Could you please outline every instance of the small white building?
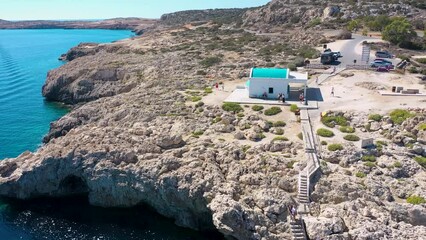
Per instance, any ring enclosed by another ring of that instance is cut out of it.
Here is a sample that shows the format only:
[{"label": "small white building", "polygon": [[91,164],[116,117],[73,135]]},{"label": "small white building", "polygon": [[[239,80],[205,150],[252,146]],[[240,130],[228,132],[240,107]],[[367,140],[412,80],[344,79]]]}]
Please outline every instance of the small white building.
[{"label": "small white building", "polygon": [[306,96],[307,83],[308,79],[308,74],[304,73],[290,72],[290,70],[285,68],[282,69],[278,68],[251,68],[250,74],[249,81],[247,81],[246,86],[248,89],[250,98],[265,98],[265,94],[268,99],[275,99],[280,93],[284,94],[285,98],[289,98],[290,92],[290,84],[293,83],[304,86],[304,96]]}]

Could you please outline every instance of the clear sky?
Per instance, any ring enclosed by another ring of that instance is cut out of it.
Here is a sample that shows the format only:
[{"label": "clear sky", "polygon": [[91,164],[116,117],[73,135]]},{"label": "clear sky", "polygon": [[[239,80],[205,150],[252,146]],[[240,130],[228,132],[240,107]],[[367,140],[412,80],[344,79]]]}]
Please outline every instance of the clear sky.
[{"label": "clear sky", "polygon": [[258,6],[266,4],[270,0],[0,0],[0,19],[11,20],[36,20],[44,19],[48,20],[55,19],[101,19],[119,17],[132,17],[159,18],[163,13],[167,13],[184,10],[197,9],[222,8],[237,8]]}]

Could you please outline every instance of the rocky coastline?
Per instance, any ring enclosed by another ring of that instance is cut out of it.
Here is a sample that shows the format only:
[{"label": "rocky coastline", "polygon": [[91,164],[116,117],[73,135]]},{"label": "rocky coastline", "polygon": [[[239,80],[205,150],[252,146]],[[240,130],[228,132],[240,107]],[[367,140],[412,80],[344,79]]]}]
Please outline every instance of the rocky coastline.
[{"label": "rocky coastline", "polygon": [[158,22],[158,20],[154,19],[132,18],[114,18],[116,19],[111,19],[91,21],[59,21],[39,20],[17,21],[12,21],[0,20],[0,29],[100,29],[123,30],[130,30],[134,31],[138,36]]},{"label": "rocky coastline", "polygon": [[[200,230],[216,229],[229,239],[291,239],[288,206],[295,204],[298,172],[307,165],[302,140],[295,137],[287,139],[262,140],[264,134],[276,134],[282,128],[262,114],[243,106],[242,114],[226,111],[219,106],[206,104],[202,101],[212,92],[208,87],[220,79],[227,84],[236,79],[245,79],[251,66],[271,66],[271,62],[297,62],[300,51],[319,39],[305,32],[297,36],[257,36],[231,24],[206,22],[181,26],[157,25],[141,36],[109,44],[80,44],[61,57],[68,63],[49,72],[41,93],[50,101],[58,101],[74,106],[72,111],[51,125],[42,147],[34,153],[26,152],[15,158],[0,161],[0,196],[24,199],[86,195],[91,204],[104,207],[130,207],[142,204],[150,206],[162,215],[173,218],[177,225]],[[387,115],[378,121],[370,121],[367,112],[336,112],[335,115],[344,116],[357,131],[368,131],[374,138],[387,139],[381,150],[360,150],[348,142],[342,151],[325,151],[321,167],[321,177],[312,193],[312,218],[305,219],[309,236],[319,236],[324,239],[418,239],[426,234],[426,204],[411,205],[403,201],[412,195],[426,196],[426,170],[414,160],[414,156],[425,156],[425,130],[419,129],[426,117],[425,109],[409,109],[416,116],[395,125]],[[377,163],[365,165],[362,159],[364,155],[373,156]],[[285,124],[299,125],[295,116]],[[361,171],[363,178],[356,175]]]}]

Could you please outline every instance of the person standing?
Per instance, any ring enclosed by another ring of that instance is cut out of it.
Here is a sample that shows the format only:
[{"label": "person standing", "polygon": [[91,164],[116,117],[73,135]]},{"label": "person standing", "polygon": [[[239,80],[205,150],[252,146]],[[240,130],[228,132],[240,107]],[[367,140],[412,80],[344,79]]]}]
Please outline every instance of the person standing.
[{"label": "person standing", "polygon": [[334,96],[334,87],[332,85],[331,92],[331,96],[335,97]]},{"label": "person standing", "polygon": [[315,82],[318,86],[318,81],[319,79],[317,75]]},{"label": "person standing", "polygon": [[219,85],[216,81],[215,86],[216,90],[218,90],[219,86]]},{"label": "person standing", "polygon": [[221,89],[222,87],[222,91],[224,91],[224,83],[222,81]]}]

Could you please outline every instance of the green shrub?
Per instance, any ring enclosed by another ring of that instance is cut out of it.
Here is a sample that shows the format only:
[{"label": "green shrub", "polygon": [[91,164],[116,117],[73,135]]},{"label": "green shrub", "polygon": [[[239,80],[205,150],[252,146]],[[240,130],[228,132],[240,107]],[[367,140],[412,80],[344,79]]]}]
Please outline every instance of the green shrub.
[{"label": "green shrub", "polygon": [[193,102],[197,102],[201,100],[203,98],[199,96],[193,96],[189,98],[191,99],[190,100]]},{"label": "green shrub", "polygon": [[330,151],[334,151],[343,150],[343,146],[340,144],[332,144],[328,145],[328,150]]},{"label": "green shrub", "polygon": [[286,167],[292,169],[293,169],[294,164],[298,161],[291,160],[293,161],[291,161],[287,163],[286,162]]},{"label": "green shrub", "polygon": [[398,161],[396,162],[392,165],[396,168],[401,168],[402,167],[402,163]]},{"label": "green shrub", "polygon": [[263,106],[255,105],[253,107],[252,105],[252,110],[256,111],[260,111],[264,109],[264,107]]},{"label": "green shrub", "polygon": [[297,66],[293,63],[289,63],[287,66],[287,68],[291,71],[297,71]]},{"label": "green shrub", "polygon": [[295,104],[291,104],[290,106],[290,110],[291,112],[295,112],[299,110],[298,106]]},{"label": "green shrub", "polygon": [[345,140],[350,141],[359,141],[360,139],[357,135],[351,134],[347,134],[349,135],[345,135],[344,138]]},{"label": "green shrub", "polygon": [[299,49],[299,56],[300,56],[306,59],[306,58],[313,59],[320,57],[321,53],[316,49],[308,46],[303,46],[303,47]]},{"label": "green shrub", "polygon": [[213,123],[217,123],[223,120],[222,119],[221,117],[217,117],[213,119],[212,122]]},{"label": "green shrub", "polygon": [[243,145],[242,147],[242,151],[244,152],[248,152],[246,151],[252,147],[249,145]]},{"label": "green shrub", "polygon": [[418,128],[419,128],[420,131],[426,131],[426,123],[421,123]]},{"label": "green shrub", "polygon": [[377,122],[380,122],[382,118],[383,117],[379,114],[370,114],[368,118],[369,120],[373,120]]},{"label": "green shrub", "polygon": [[325,141],[321,141],[321,143],[320,144],[324,146],[328,145],[329,144]]},{"label": "green shrub", "polygon": [[204,134],[204,131],[200,130],[196,130],[198,131],[195,131],[191,134],[196,137],[200,136]]},{"label": "green shrub", "polygon": [[222,105],[222,109],[229,112],[237,113],[243,111],[243,109],[239,104],[235,103],[225,103]]},{"label": "green shrub", "polygon": [[290,140],[286,137],[282,136],[279,136],[275,137],[272,141],[272,142],[277,141],[286,141]]},{"label": "green shrub", "polygon": [[338,129],[342,132],[345,133],[354,133],[355,131],[356,130],[352,127],[348,126],[342,126]]},{"label": "green shrub", "polygon": [[422,197],[414,195],[411,196],[406,199],[407,203],[409,203],[415,205],[422,204],[426,203],[426,200]]},{"label": "green shrub", "polygon": [[422,157],[418,156],[419,157],[415,157],[414,160],[420,165],[424,168],[426,168],[426,157]]},{"label": "green shrub", "polygon": [[424,64],[426,64],[426,58],[419,58],[415,60],[418,62]]},{"label": "green shrub", "polygon": [[335,127],[335,125],[343,126],[347,126],[348,125],[348,121],[345,117],[341,116],[326,116],[322,117],[321,121],[324,125],[328,127],[333,128]]},{"label": "green shrub", "polygon": [[206,58],[199,63],[202,65],[202,66],[207,68],[215,65],[220,63],[223,60],[220,57],[216,56],[212,57],[210,57]]},{"label": "green shrub", "polygon": [[334,136],[334,133],[331,131],[327,129],[321,128],[317,130],[317,134],[322,137],[326,137],[329,138]]},{"label": "green shrub", "polygon": [[208,87],[204,89],[204,92],[208,94],[213,92],[212,88],[210,87]]},{"label": "green shrub", "polygon": [[412,115],[408,110],[397,109],[395,110],[394,110],[390,113],[390,117],[393,122],[394,123],[399,125],[401,124],[407,119],[411,117],[413,117],[413,113]]},{"label": "green shrub", "polygon": [[277,114],[283,111],[281,109],[280,107],[272,107],[264,111],[264,114],[268,116],[276,115]]},{"label": "green shrub", "polygon": [[284,134],[284,130],[281,128],[277,128],[276,130],[275,128],[274,134],[279,135],[283,135]]},{"label": "green shrub", "polygon": [[355,176],[359,178],[365,178],[366,176],[366,174],[362,172],[357,172]]},{"label": "green shrub", "polygon": [[361,160],[365,162],[374,162],[376,161],[376,157],[373,155],[366,155],[362,156]]},{"label": "green shrub", "polygon": [[241,118],[244,117],[244,113],[239,113],[238,112],[237,117]]},{"label": "green shrub", "polygon": [[194,106],[199,107],[200,107],[204,106],[204,102],[200,101]]},{"label": "green shrub", "polygon": [[273,123],[273,127],[285,127],[286,125],[287,124],[283,121],[278,121]]},{"label": "green shrub", "polygon": [[301,131],[298,135],[297,135],[300,140],[303,140],[303,135]]},{"label": "green shrub", "polygon": [[387,142],[379,140],[377,142],[376,140],[376,145],[387,146],[388,145]]},{"label": "green shrub", "polygon": [[377,165],[373,162],[364,162],[364,166],[369,167],[371,168],[376,166]]}]

